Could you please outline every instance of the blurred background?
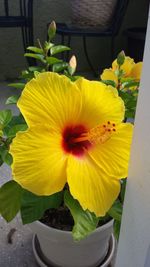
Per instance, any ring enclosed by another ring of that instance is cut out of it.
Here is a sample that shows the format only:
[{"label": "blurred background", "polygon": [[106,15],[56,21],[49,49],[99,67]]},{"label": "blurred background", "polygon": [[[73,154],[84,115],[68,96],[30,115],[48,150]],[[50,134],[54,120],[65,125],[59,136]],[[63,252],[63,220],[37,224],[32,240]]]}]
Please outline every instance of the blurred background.
[{"label": "blurred background", "polygon": [[[23,55],[24,53],[21,32],[20,28],[0,28],[0,80],[11,80],[15,79],[24,68],[26,68],[27,64],[26,60]],[[47,29],[47,23],[52,21],[69,23],[71,20],[71,11],[70,0],[33,0],[33,17],[34,39],[35,46],[38,38],[42,41],[46,39]],[[124,30],[133,27],[146,27],[147,21],[148,12],[149,0],[130,0],[126,12],[119,34],[115,40],[115,56],[120,50],[125,49],[123,50],[127,51],[127,43],[128,37],[124,34]],[[88,39],[88,50],[90,58],[94,65],[96,69],[100,68],[109,67],[111,63],[110,50],[110,38],[95,38],[93,37]],[[80,37],[73,37],[71,44],[72,49],[72,53],[76,55],[78,60],[78,71],[89,71],[89,67],[85,58],[83,51],[83,46],[82,41]],[[18,0],[14,0],[10,2],[11,14],[17,14],[18,10]],[[0,17],[3,13],[3,0],[0,0]],[[60,38],[58,35],[56,38],[56,42],[60,42]]]}]

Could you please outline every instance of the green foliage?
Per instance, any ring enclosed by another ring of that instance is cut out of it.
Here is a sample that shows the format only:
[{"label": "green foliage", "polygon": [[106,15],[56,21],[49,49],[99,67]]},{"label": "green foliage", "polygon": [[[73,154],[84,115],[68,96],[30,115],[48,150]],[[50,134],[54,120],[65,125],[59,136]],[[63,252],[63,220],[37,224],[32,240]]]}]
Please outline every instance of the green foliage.
[{"label": "green foliage", "polygon": [[124,199],[125,195],[126,185],[127,179],[122,179],[121,182],[121,189],[119,198],[122,204],[123,202],[124,204]]},{"label": "green foliage", "polygon": [[25,53],[24,55],[25,57],[29,57],[39,60],[44,63],[45,63],[44,57],[45,56],[40,54],[34,53],[36,54],[32,53]]},{"label": "green foliage", "polygon": [[11,120],[7,120],[6,119],[7,123],[3,124],[2,131],[1,129],[0,136],[0,165],[4,164],[2,163],[4,162],[9,165],[13,164],[12,163],[12,157],[9,152],[9,146],[12,141],[12,140],[15,136],[18,131],[25,131],[27,128],[27,126],[24,119],[22,115],[21,114],[17,116],[11,116]]},{"label": "green foliage", "polygon": [[72,234],[73,232],[73,237],[75,241],[79,241],[84,238],[88,235],[94,230],[96,229],[99,220],[95,215],[95,214],[88,211],[89,210],[84,211],[80,205],[78,201],[73,198],[68,191],[65,191],[64,196],[64,202],[70,211],[72,216],[73,216],[74,222],[75,223],[73,229]]},{"label": "green foliage", "polygon": [[25,85],[25,84],[20,82],[18,83],[14,83],[8,84],[8,86],[17,88],[18,89],[24,89]]},{"label": "green foliage", "polygon": [[26,48],[28,49],[26,50],[29,50],[38,54],[43,54],[43,49],[37,47],[31,46],[30,46]]},{"label": "green foliage", "polygon": [[3,162],[7,164],[7,165],[11,165],[13,161],[12,157],[8,150],[5,150],[3,154],[2,153],[2,158]]},{"label": "green foliage", "polygon": [[26,129],[28,128],[26,124],[17,124],[19,125],[15,125],[10,128],[7,133],[7,137],[15,137],[17,132],[22,131],[28,130]]},{"label": "green foliage", "polygon": [[124,198],[125,194],[126,184],[127,179],[122,179],[121,182],[121,190],[118,198],[114,203],[111,208],[108,212],[109,215],[113,218],[114,218],[114,234],[117,240],[119,239],[119,238],[121,223],[123,208]]},{"label": "green foliage", "polygon": [[[20,89],[24,89],[26,83],[32,79],[32,78],[37,77],[38,74],[42,72],[49,71],[57,72],[66,74],[71,80],[77,80],[72,77],[70,67],[69,69],[68,63],[63,61],[62,59],[55,57],[54,58],[54,54],[59,56],[59,54],[70,50],[70,48],[66,46],[62,45],[56,45],[50,41],[55,37],[56,31],[56,25],[54,21],[49,25],[48,30],[48,39],[49,40],[45,41],[42,45],[39,39],[37,41],[38,46],[31,46],[27,47],[27,53],[23,56],[32,58],[38,61],[39,61],[39,66],[32,66],[28,67],[28,69],[22,71],[20,78],[19,76],[20,81],[16,83],[9,84],[9,86],[14,87]],[[6,104],[16,104],[18,100],[19,96],[11,96],[6,102]]]},{"label": "green foliage", "polygon": [[116,240],[119,240],[120,230],[121,225],[121,221],[119,221],[115,220],[114,223],[114,233]]},{"label": "green foliage", "polygon": [[46,62],[50,65],[51,65],[62,62],[63,61],[54,57],[46,57]]},{"label": "green foliage", "polygon": [[131,87],[131,89],[135,87],[135,88],[139,87],[139,82],[133,81],[135,80],[129,80],[131,81],[126,81],[122,83],[122,87],[123,89],[126,88],[130,89]]},{"label": "green foliage", "polygon": [[12,104],[16,104],[19,98],[19,96],[15,95],[10,97],[9,97],[6,102],[5,104],[7,105]]},{"label": "green foliage", "polygon": [[108,212],[109,215],[113,218],[118,221],[121,221],[122,211],[122,204],[119,200],[119,199],[115,201],[113,205]]},{"label": "green foliage", "polygon": [[64,62],[62,62],[54,64],[52,68],[53,72],[59,73],[62,72],[62,71],[67,69],[68,67],[68,63]]},{"label": "green foliage", "polygon": [[4,184],[0,189],[0,213],[7,222],[10,222],[16,215],[19,211],[20,210],[22,193],[23,192],[22,189],[19,184],[12,180]]},{"label": "green foliage", "polygon": [[48,51],[55,45],[53,43],[45,41],[44,45],[44,49],[47,55]]},{"label": "green foliage", "polygon": [[62,52],[70,50],[70,48],[66,46],[62,45],[55,45],[57,46],[52,46],[50,50],[52,56],[53,55],[58,54],[58,53],[62,53]]},{"label": "green foliage", "polygon": [[102,80],[101,82],[107,85],[108,85],[112,86],[116,88],[116,83],[114,81],[110,80]]},{"label": "green foliage", "polygon": [[2,129],[10,122],[12,118],[12,114],[11,110],[4,110],[0,111],[0,129]]},{"label": "green foliage", "polygon": [[2,166],[3,162],[1,155],[0,156],[0,166]]},{"label": "green foliage", "polygon": [[61,192],[54,194],[50,196],[38,196],[32,193],[25,190],[24,190],[22,198],[21,207],[21,216],[23,224],[31,223],[32,222],[41,219],[45,211],[50,208],[58,208],[60,205],[62,201],[63,197],[63,192]]},{"label": "green foliage", "polygon": [[25,131],[27,128],[27,126],[22,115],[18,115],[20,116],[13,116],[11,120],[3,130],[3,132],[4,136],[8,138],[10,137],[14,137],[18,131]]},{"label": "green foliage", "polygon": [[125,117],[128,118],[133,118],[134,120],[136,110],[136,106],[137,102],[138,93],[137,89],[136,91],[132,90],[134,91],[125,91],[121,90],[120,89],[119,94],[123,100],[125,105]]}]

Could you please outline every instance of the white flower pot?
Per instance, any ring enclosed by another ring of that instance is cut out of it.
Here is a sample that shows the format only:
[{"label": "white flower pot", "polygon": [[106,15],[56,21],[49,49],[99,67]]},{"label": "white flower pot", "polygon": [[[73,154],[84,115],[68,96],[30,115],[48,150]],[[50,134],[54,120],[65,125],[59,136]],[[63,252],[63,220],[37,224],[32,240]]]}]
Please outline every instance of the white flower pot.
[{"label": "white flower pot", "polygon": [[[81,242],[76,242],[73,240],[71,232],[67,231],[58,230],[47,226],[41,222],[37,221],[29,225],[34,233],[35,233],[38,239],[40,245],[40,249],[43,257],[43,262],[39,257],[35,243],[35,236],[33,241],[33,250],[36,258],[38,262],[41,267],[48,266],[71,267],[93,267],[102,266],[104,267],[108,265],[113,255],[114,251],[114,238],[112,238],[113,226],[113,219],[111,221],[102,226],[97,228],[94,232],[85,239],[80,241]],[[111,249],[109,257],[107,260],[106,264],[100,265],[106,256],[107,255],[110,241],[111,238]],[[45,260],[49,265],[44,264]]]}]

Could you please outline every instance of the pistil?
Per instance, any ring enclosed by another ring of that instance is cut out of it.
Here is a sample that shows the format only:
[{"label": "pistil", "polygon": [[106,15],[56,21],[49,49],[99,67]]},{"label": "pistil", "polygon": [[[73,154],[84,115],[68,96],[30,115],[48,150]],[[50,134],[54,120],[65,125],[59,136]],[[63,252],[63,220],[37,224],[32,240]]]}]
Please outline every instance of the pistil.
[{"label": "pistil", "polygon": [[88,141],[92,144],[100,144],[104,143],[109,139],[111,138],[112,133],[116,131],[116,127],[115,123],[111,123],[109,120],[106,124],[99,125],[91,129],[89,132],[81,134],[81,136],[73,139],[72,141],[75,143],[83,142],[84,141]]}]

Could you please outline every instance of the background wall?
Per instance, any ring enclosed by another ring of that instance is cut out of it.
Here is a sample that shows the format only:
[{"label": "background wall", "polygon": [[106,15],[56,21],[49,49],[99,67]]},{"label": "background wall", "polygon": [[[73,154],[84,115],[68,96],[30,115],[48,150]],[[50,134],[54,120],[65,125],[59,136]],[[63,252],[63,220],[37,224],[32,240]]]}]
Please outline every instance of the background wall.
[{"label": "background wall", "polygon": [[[12,28],[13,29],[0,28],[0,80],[13,79],[17,77],[21,70],[26,67],[26,61],[23,55],[24,52],[22,43],[21,30]],[[70,0],[34,0],[34,28],[35,44],[37,37],[44,41],[46,37],[46,27],[47,23],[53,20],[60,22],[69,22],[71,17]],[[140,26],[145,26],[147,22],[147,16],[148,10],[149,0],[130,0],[127,12],[123,22],[122,28],[119,36],[116,40],[116,44],[115,48],[117,54],[125,45],[125,39],[122,35],[122,31],[129,27]],[[101,38],[89,38],[88,47],[90,56],[94,63],[97,69],[100,65],[102,67],[110,65],[110,54],[109,46],[110,48],[110,43],[109,39]],[[81,39],[76,37],[72,42],[73,53],[77,54],[78,62],[78,70],[88,70],[88,66],[83,53],[83,49]],[[9,1],[11,2],[11,9],[13,14],[17,13],[17,6],[18,0]],[[0,15],[2,14],[2,10],[3,0],[0,0]],[[56,41],[59,42],[59,37],[57,37]]]}]

